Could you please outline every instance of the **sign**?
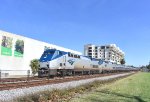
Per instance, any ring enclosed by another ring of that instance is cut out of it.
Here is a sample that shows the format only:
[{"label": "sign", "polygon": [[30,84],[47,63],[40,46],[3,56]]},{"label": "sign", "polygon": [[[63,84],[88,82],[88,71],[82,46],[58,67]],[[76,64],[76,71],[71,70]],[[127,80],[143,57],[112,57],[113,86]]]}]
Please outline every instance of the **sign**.
[{"label": "sign", "polygon": [[14,55],[16,57],[23,57],[24,51],[24,41],[22,40],[18,40],[15,42],[15,46]]},{"label": "sign", "polygon": [[12,40],[14,40],[10,37],[2,36],[1,50],[1,55],[12,56]]}]

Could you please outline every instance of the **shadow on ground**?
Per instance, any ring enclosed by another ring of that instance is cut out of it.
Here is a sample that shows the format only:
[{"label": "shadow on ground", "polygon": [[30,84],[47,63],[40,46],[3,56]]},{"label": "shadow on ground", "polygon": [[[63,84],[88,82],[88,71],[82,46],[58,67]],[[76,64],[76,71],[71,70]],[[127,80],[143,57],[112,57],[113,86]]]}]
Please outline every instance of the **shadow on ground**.
[{"label": "shadow on ground", "polygon": [[[97,96],[96,97],[92,97],[88,98],[88,99],[88,102],[117,102],[115,101],[120,102],[134,102],[132,101],[137,102],[148,102],[146,101],[145,101],[142,99],[143,97],[142,98],[139,96],[133,96],[135,95],[131,96],[133,95],[124,94],[113,92],[107,90],[104,90],[100,91],[95,91],[97,92],[93,94]],[[150,100],[150,98],[145,97],[143,98],[149,100]],[[109,98],[110,95],[112,97],[113,95],[113,98],[111,98],[113,99]],[[81,99],[86,100],[87,100],[87,99],[83,98]],[[102,97],[100,96],[103,95]],[[98,95],[98,99],[97,97]],[[107,96],[108,98],[106,98]]]}]

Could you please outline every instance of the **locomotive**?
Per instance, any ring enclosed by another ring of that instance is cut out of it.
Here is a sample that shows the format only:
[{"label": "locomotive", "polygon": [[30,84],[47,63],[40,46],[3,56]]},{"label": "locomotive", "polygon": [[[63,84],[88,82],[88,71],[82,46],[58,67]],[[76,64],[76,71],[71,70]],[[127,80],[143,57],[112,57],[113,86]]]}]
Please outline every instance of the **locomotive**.
[{"label": "locomotive", "polygon": [[128,67],[124,65],[122,65],[114,64],[108,61],[106,61],[99,59],[100,60],[96,59],[90,58],[86,56],[74,54],[70,52],[61,51],[61,50],[52,49],[48,49],[44,51],[44,52],[39,60],[40,64],[39,65],[38,76],[40,77],[49,76],[66,75],[84,74],[93,74],[106,73],[111,72],[124,71],[128,71],[135,70],[131,67]]}]

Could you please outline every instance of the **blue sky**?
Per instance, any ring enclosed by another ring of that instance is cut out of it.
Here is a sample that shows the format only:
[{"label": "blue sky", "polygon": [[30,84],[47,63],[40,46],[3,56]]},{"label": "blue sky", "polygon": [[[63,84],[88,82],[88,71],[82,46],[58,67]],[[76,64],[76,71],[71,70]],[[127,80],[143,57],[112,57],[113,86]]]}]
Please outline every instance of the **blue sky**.
[{"label": "blue sky", "polygon": [[88,43],[99,45],[114,43],[122,49],[125,53],[125,57],[127,64],[137,65],[136,66],[148,64],[150,57],[150,5],[150,0],[0,0],[0,29],[6,31],[14,33],[35,39],[46,42],[61,46],[78,51],[83,52],[83,46]]}]

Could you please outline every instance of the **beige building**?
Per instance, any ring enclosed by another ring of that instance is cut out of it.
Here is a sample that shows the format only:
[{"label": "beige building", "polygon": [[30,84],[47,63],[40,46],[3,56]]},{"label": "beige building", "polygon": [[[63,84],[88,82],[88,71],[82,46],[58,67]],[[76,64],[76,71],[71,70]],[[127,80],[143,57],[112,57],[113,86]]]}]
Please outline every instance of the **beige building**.
[{"label": "beige building", "polygon": [[99,46],[91,44],[88,44],[84,46],[84,55],[87,56],[92,57],[90,58],[102,59],[106,61],[111,61],[109,62],[120,64],[120,60],[123,59],[125,54],[124,53],[121,49],[114,44],[104,45]]}]

